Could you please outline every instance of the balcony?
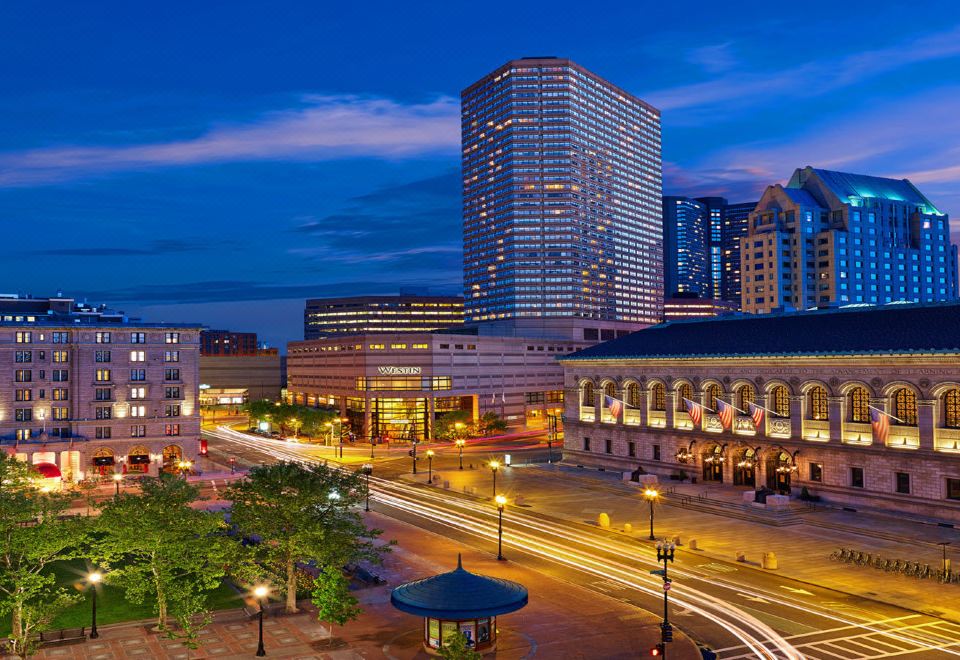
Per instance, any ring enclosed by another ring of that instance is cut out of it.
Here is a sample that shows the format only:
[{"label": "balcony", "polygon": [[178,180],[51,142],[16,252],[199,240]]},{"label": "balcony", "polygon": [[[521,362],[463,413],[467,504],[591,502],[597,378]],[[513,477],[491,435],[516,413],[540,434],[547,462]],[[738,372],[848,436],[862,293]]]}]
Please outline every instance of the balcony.
[{"label": "balcony", "polygon": [[733,433],[739,435],[746,435],[751,436],[757,434],[757,431],[750,416],[746,415],[737,415],[734,420],[733,425]]},{"label": "balcony", "polygon": [[948,428],[937,428],[935,431],[935,450],[944,452],[960,454],[960,429]]},{"label": "balcony", "polygon": [[708,413],[704,415],[704,425],[703,430],[710,433],[722,433],[724,429],[723,428],[719,416],[715,414]]},{"label": "balcony", "polygon": [[871,424],[859,422],[848,422],[843,424],[842,441],[845,444],[857,445],[864,446],[871,445],[873,441],[873,433]]},{"label": "balcony", "polygon": [[666,415],[665,411],[659,411],[653,410],[649,411],[648,422],[648,426],[652,428],[666,428]]},{"label": "balcony", "polygon": [[776,438],[789,439],[792,434],[791,421],[789,417],[769,417],[767,423],[767,434],[769,437]]},{"label": "balcony", "polygon": [[891,425],[886,447],[894,449],[919,449],[920,445],[919,434],[919,429],[914,426]]},{"label": "balcony", "polygon": [[685,411],[678,411],[674,413],[674,428],[682,430],[694,430],[694,426],[693,422],[690,418],[689,413]]},{"label": "balcony", "polygon": [[830,425],[829,420],[816,420],[808,419],[803,421],[803,431],[802,436],[804,440],[816,442],[829,442],[830,438]]},{"label": "balcony", "polygon": [[595,407],[591,406],[581,406],[579,414],[579,420],[585,422],[596,422],[596,411]]},{"label": "balcony", "polygon": [[628,408],[623,411],[623,424],[631,426],[639,426],[641,422],[641,417],[640,410]]}]

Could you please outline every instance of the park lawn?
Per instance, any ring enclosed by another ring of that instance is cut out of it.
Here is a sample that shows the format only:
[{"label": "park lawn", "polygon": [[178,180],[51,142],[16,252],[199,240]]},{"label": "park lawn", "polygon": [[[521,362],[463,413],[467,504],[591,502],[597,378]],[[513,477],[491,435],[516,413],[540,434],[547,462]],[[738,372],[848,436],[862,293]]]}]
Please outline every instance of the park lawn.
[{"label": "park lawn", "polygon": [[[83,592],[83,600],[60,613],[53,621],[50,629],[89,627],[91,622],[91,595],[89,589],[85,589],[84,577],[87,571],[87,564],[82,559],[58,563],[54,568],[58,583],[69,588],[73,587]],[[97,626],[114,623],[155,618],[154,601],[148,598],[141,604],[127,602],[124,598],[122,589],[103,583],[98,590],[97,605]],[[243,596],[235,591],[228,583],[224,582],[216,589],[209,593],[208,605],[211,610],[218,610],[242,607],[244,603]],[[4,617],[0,622],[0,637],[6,637],[10,632],[10,617]]]}]

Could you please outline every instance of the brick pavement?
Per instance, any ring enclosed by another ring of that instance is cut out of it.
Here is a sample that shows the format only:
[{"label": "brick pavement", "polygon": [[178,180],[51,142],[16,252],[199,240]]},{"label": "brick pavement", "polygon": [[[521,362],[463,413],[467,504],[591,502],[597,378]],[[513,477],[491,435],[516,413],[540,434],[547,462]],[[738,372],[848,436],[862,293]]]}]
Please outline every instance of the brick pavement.
[{"label": "brick pavement", "polygon": [[[508,561],[499,563],[492,554],[475,550],[444,537],[372,512],[369,524],[385,530],[384,538],[399,541],[376,572],[387,580],[387,585],[355,591],[365,613],[356,621],[334,629],[331,635],[341,642],[328,648],[328,627],[317,622],[311,612],[290,616],[268,617],[265,621],[265,646],[269,658],[349,660],[361,658],[422,659],[430,657],[421,649],[422,619],[399,612],[388,603],[390,590],[400,583],[453,569],[458,552],[462,554],[464,567],[473,572],[516,580],[529,589],[529,603],[523,610],[498,618],[499,647],[494,657],[510,660],[534,657],[578,660],[633,658],[646,654],[659,637],[659,618],[626,603]],[[215,621],[202,632],[200,649],[192,650],[150,631],[150,624],[144,622],[100,627],[101,638],[63,647],[42,649],[39,660],[101,660],[235,658],[254,657],[257,639],[256,619],[249,619],[240,611],[219,612]],[[695,646],[678,631],[669,656],[676,660],[695,660],[701,657]]]}]

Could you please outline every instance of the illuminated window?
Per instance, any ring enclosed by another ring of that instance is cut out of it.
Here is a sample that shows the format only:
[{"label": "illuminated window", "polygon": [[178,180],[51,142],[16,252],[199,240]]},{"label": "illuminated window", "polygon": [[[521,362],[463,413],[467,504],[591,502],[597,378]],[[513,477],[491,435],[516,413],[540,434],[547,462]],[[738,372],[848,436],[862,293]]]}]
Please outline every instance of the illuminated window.
[{"label": "illuminated window", "polygon": [[391,349],[394,350],[403,350],[407,348],[407,344],[403,343],[394,343],[396,344],[391,344]]},{"label": "illuminated window", "polygon": [[896,391],[893,396],[894,408],[894,416],[901,420],[898,423],[909,426],[917,426],[917,401],[915,392],[908,388],[901,388]]},{"label": "illuminated window", "polygon": [[790,411],[789,392],[785,386],[775,386],[771,393],[773,411],[778,415],[782,417],[790,417]]},{"label": "illuminated window", "polygon": [[66,363],[68,360],[68,355],[67,351],[61,351],[53,351],[52,353],[53,363]]},{"label": "illuminated window", "polygon": [[130,362],[141,362],[145,361],[145,352],[141,350],[142,351],[133,350],[135,351],[130,351]]},{"label": "illuminated window", "polygon": [[749,404],[754,403],[756,396],[754,388],[749,385],[741,385],[737,391],[737,399],[738,403],[737,407],[749,414]]},{"label": "illuminated window", "polygon": [[960,389],[953,389],[946,392],[942,397],[944,412],[944,425],[948,428],[960,428]]},{"label": "illuminated window", "polygon": [[412,347],[413,349],[424,350],[429,348],[429,344],[420,343],[418,344],[413,344]]},{"label": "illuminated window", "polygon": [[654,383],[651,389],[651,410],[658,411],[666,411],[666,387],[661,383]]},{"label": "illuminated window", "polygon": [[97,382],[107,382],[111,380],[111,371],[108,369],[98,369],[95,373],[95,378]]},{"label": "illuminated window", "polygon": [[385,346],[384,344],[372,344],[368,346],[370,350],[382,350],[386,347]]},{"label": "illuminated window", "polygon": [[676,392],[677,396],[676,407],[676,411],[686,411],[686,404],[685,399],[692,400],[693,394],[692,385],[684,383],[678,387]]},{"label": "illuminated window", "polygon": [[869,404],[870,398],[869,393],[864,387],[856,387],[849,393],[850,421],[858,423],[870,423],[870,418]]},{"label": "illuminated window", "polygon": [[809,391],[808,396],[808,418],[820,421],[829,419],[828,410],[828,399],[826,390],[822,387],[816,386]]},{"label": "illuminated window", "polygon": [[641,404],[640,389],[639,385],[636,383],[630,383],[627,388],[627,404],[632,407],[639,408]]},{"label": "illuminated window", "polygon": [[722,395],[722,390],[720,386],[716,384],[710,384],[706,391],[706,406],[712,410],[717,411],[717,401]]},{"label": "illuminated window", "polygon": [[588,381],[583,384],[581,395],[581,405],[589,407],[596,404],[594,388],[593,383]]},{"label": "illuminated window", "polygon": [[130,399],[142,399],[146,398],[146,388],[142,387],[135,387],[130,389]]}]

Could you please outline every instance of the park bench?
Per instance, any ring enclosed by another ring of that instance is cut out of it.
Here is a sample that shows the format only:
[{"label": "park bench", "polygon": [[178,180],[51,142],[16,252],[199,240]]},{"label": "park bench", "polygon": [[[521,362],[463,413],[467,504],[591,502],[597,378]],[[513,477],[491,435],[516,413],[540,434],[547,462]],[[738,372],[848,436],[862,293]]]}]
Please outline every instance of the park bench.
[{"label": "park bench", "polygon": [[52,646],[72,643],[86,640],[86,632],[84,627],[79,628],[69,628],[56,631],[49,631],[40,633],[39,640],[42,646]]}]

